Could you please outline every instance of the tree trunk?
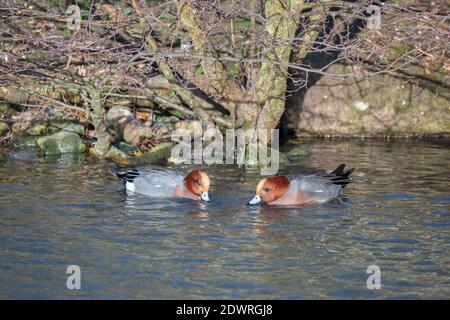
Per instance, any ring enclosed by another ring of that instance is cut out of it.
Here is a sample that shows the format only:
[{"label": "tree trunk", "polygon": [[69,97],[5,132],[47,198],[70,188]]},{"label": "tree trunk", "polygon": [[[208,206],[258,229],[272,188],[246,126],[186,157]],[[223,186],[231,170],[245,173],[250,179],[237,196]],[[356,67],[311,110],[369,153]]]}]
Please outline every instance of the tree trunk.
[{"label": "tree trunk", "polygon": [[95,130],[95,135],[97,139],[96,143],[94,145],[94,151],[97,156],[104,157],[107,153],[110,148],[110,137],[108,133],[107,128],[105,124],[105,111],[102,104],[101,93],[101,89],[94,86],[90,85],[88,89],[91,101],[91,106],[93,111],[91,116],[92,120]]},{"label": "tree trunk", "polygon": [[285,97],[287,86],[288,67],[273,64],[273,62],[289,62],[292,49],[289,40],[294,38],[301,11],[303,4],[303,0],[288,0],[284,1],[276,0],[267,0],[265,3],[265,13],[267,21],[266,26],[266,30],[271,38],[272,42],[272,48],[266,56],[267,61],[262,63],[259,73],[259,78],[257,84],[257,99],[263,106],[257,120],[256,128],[272,129],[277,126],[285,107]]}]

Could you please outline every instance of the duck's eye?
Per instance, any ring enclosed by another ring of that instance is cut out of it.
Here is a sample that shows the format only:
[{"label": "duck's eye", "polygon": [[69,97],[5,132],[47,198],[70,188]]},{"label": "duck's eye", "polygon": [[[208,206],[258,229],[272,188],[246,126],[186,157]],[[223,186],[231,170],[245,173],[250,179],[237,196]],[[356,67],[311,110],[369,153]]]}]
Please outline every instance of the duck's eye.
[{"label": "duck's eye", "polygon": [[264,193],[265,192],[269,192],[270,189],[268,187],[264,187],[266,188],[263,188]]},{"label": "duck's eye", "polygon": [[195,180],[196,184],[199,186],[203,185],[202,184],[201,181],[197,180]]}]

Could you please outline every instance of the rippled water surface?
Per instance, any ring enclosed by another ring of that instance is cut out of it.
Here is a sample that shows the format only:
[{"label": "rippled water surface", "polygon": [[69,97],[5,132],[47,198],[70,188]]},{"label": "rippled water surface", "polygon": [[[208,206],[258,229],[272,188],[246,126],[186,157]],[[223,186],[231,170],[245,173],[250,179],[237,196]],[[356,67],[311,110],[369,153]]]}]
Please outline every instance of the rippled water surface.
[{"label": "rippled water surface", "polygon": [[[332,169],[342,162],[356,168],[352,182],[346,189],[343,201],[294,208],[248,207],[244,204],[252,197],[259,175],[257,171],[245,171],[233,166],[217,166],[207,168],[212,180],[210,195],[212,203],[204,204],[186,200],[160,200],[127,196],[123,191],[120,182],[107,172],[115,167],[109,163],[82,156],[44,157],[28,152],[9,153],[7,162],[0,165],[0,298],[128,298],[161,299],[232,298],[241,299],[368,298],[450,298],[450,149],[448,145],[402,141],[393,142],[317,141],[300,145],[311,154],[282,168],[281,173],[291,173],[314,167]],[[67,265],[78,265],[81,269],[81,290],[66,290]],[[378,265],[381,270],[381,290],[369,290],[366,286],[368,265]]]}]

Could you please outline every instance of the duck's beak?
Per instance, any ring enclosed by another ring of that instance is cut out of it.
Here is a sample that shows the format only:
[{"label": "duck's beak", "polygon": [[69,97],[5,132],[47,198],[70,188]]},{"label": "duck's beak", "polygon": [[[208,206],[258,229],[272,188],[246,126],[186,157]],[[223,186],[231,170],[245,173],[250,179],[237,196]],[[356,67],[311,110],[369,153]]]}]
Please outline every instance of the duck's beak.
[{"label": "duck's beak", "polygon": [[209,202],[210,202],[210,201],[209,197],[208,192],[203,192],[200,197],[202,201]]},{"label": "duck's beak", "polygon": [[258,195],[256,195],[252,200],[248,202],[248,205],[255,205],[261,203],[262,201],[261,197]]}]

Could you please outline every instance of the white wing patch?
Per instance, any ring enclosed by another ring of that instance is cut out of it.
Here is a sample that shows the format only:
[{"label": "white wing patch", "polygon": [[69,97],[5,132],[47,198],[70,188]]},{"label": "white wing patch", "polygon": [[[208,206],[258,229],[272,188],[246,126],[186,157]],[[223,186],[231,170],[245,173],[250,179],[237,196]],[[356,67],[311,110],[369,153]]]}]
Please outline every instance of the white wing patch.
[{"label": "white wing patch", "polygon": [[135,184],[133,182],[129,182],[127,181],[125,186],[127,191],[129,191],[134,192],[135,190]]}]

